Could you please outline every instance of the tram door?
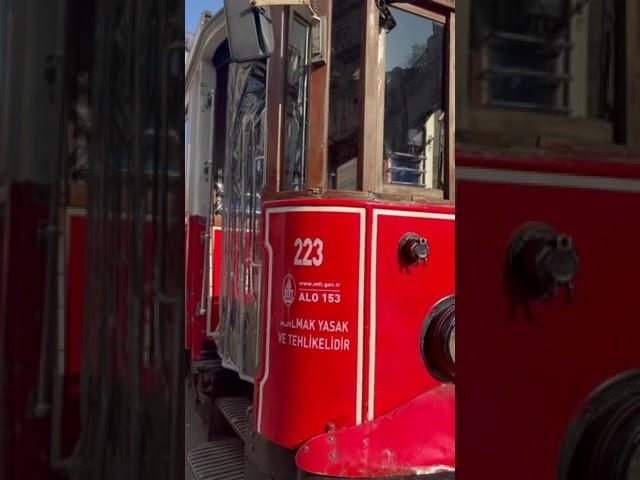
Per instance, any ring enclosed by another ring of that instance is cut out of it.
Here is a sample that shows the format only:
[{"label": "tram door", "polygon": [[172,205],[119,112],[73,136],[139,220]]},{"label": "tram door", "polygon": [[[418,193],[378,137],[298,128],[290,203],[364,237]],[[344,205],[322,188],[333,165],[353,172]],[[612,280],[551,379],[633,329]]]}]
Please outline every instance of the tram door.
[{"label": "tram door", "polygon": [[261,216],[261,193],[264,182],[264,164],[266,117],[266,63],[259,62],[248,64],[230,64],[228,88],[227,115],[228,136],[224,178],[224,194],[222,204],[223,241],[220,303],[220,323],[215,333],[223,365],[238,372],[240,378],[252,382],[256,369],[258,340],[257,336],[261,307],[261,274],[262,270],[260,234]]}]

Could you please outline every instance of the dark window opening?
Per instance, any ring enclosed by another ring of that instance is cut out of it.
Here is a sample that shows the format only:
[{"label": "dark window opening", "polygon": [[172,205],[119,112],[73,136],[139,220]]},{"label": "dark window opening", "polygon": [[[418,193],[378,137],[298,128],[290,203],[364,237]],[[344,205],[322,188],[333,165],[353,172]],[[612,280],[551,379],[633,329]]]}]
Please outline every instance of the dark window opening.
[{"label": "dark window opening", "polygon": [[342,0],[333,2],[331,50],[331,65],[328,151],[329,189],[358,190],[358,139],[360,132],[360,110],[362,43],[363,2],[359,0]]},{"label": "dark window opening", "polygon": [[292,13],[290,18],[288,40],[288,52],[287,75],[285,87],[285,135],[283,189],[298,191],[305,189],[307,170],[308,146],[308,116],[310,60],[310,43],[311,27],[308,22],[295,13]]},{"label": "dark window opening", "polygon": [[612,119],[614,103],[614,54],[615,0],[526,0],[515,2],[511,0],[474,0],[472,7],[471,71],[471,94],[473,103],[485,106],[585,118]]}]

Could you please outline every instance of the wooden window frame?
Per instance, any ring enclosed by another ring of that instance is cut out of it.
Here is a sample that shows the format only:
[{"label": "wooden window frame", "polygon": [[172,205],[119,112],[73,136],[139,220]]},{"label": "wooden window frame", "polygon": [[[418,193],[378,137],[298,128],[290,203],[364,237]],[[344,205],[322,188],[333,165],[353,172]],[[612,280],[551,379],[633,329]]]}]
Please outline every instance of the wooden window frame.
[{"label": "wooden window frame", "polygon": [[589,118],[575,118],[558,115],[510,110],[476,105],[472,103],[470,90],[471,78],[470,60],[471,16],[474,0],[461,3],[458,13],[460,39],[456,54],[458,73],[455,84],[458,94],[456,115],[458,120],[459,145],[487,146],[516,151],[525,148],[553,148],[560,145],[581,148],[604,148],[619,149],[618,143],[629,145],[640,145],[640,119],[637,113],[640,109],[640,37],[637,26],[640,21],[640,4],[635,0],[617,0],[616,41],[624,43],[625,49],[616,48],[615,95],[615,118],[611,121]]},{"label": "wooden window frame", "polygon": [[[282,123],[282,139],[281,158],[279,164],[280,171],[279,176],[281,180],[279,191],[286,192],[293,192],[297,190],[282,190],[286,181],[286,167],[285,163],[286,145],[286,121],[287,83],[289,80],[288,76],[289,42],[289,35],[295,16],[299,17],[311,27],[311,12],[304,7],[288,6],[284,8],[284,30],[282,51],[284,57],[282,75],[283,88]],[[310,68],[308,84],[307,105],[306,134],[306,145],[307,151],[306,156],[305,189],[296,191],[304,191],[309,186],[310,157],[311,137],[310,139],[311,121],[311,106],[313,105],[311,95],[312,91],[311,84],[311,74],[313,71],[313,66],[311,63],[311,53],[309,54]]]},{"label": "wooden window frame", "polygon": [[326,18],[325,42],[327,46],[325,64],[312,64],[309,85],[309,120],[306,189],[302,191],[283,191],[284,123],[285,81],[286,77],[289,16],[285,7],[272,7],[272,22],[276,41],[274,55],[269,59],[267,82],[267,137],[264,200],[290,198],[320,193],[328,197],[367,198],[373,193],[376,197],[397,200],[429,200],[452,201],[455,194],[455,88],[453,80],[455,76],[455,9],[455,0],[416,0],[403,2],[394,6],[442,23],[446,29],[445,60],[448,66],[445,77],[444,103],[446,107],[448,137],[445,146],[445,176],[448,181],[444,190],[386,184],[382,183],[383,153],[384,109],[380,107],[379,97],[384,95],[384,58],[379,57],[380,48],[384,48],[385,34],[379,27],[379,12],[375,0],[365,0],[362,46],[360,120],[361,126],[358,142],[358,191],[328,190],[328,143],[331,63],[330,47],[332,35],[332,0],[323,2],[316,2],[314,7],[320,16]]},{"label": "wooden window frame", "polygon": [[[445,29],[445,50],[444,54],[445,72],[443,83],[443,102],[445,113],[447,137],[445,143],[445,185],[443,190],[439,189],[390,184],[383,182],[384,102],[384,95],[386,60],[384,49],[386,48],[386,33],[379,30],[379,14],[375,1],[367,1],[367,18],[363,56],[362,111],[361,110],[363,130],[360,139],[359,170],[362,177],[360,185],[363,191],[379,193],[383,196],[395,199],[453,201],[455,197],[455,84],[455,31],[456,27],[455,1],[416,0],[392,4],[394,7],[443,24]],[[372,142],[370,132],[375,132]]]},{"label": "wooden window frame", "polygon": [[[283,191],[284,181],[285,115],[288,34],[291,17],[289,7],[272,7],[272,23],[274,31],[275,49],[268,63],[267,82],[267,137],[265,171],[265,187],[262,194],[265,200],[281,198],[296,197],[308,194],[308,190],[325,191],[326,175],[330,70],[330,54],[325,65],[311,65],[309,80],[308,130],[307,135],[308,141],[306,189],[301,191]],[[317,3],[315,7],[318,14],[331,20],[331,1]],[[326,44],[330,41],[330,21],[327,21]]]},{"label": "wooden window frame", "polygon": [[272,7],[271,16],[275,42],[274,52],[268,60],[266,89],[267,93],[266,106],[267,111],[266,115],[267,127],[265,155],[264,187],[262,193],[263,201],[277,198],[280,191],[282,172],[281,164],[282,150],[284,143],[284,110],[285,88],[284,81],[286,73],[286,59],[284,53],[286,46],[286,30],[287,26],[286,11],[284,7]]}]

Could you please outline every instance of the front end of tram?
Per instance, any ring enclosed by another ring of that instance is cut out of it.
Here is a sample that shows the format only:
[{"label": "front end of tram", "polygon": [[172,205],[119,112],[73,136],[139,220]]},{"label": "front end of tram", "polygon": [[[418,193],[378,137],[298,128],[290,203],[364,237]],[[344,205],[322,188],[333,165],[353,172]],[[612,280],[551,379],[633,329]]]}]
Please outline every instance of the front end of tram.
[{"label": "front end of tram", "polygon": [[[213,335],[224,369],[237,372],[243,414],[242,439],[244,465],[235,478],[452,478],[455,474],[455,228],[454,189],[453,60],[455,1],[407,2],[391,5],[373,0],[303,1],[225,1],[228,66],[224,101],[227,106],[223,141],[226,145],[222,207],[222,262],[220,280],[220,322]],[[194,471],[212,471],[192,455]],[[221,418],[230,402],[217,399]]]}]

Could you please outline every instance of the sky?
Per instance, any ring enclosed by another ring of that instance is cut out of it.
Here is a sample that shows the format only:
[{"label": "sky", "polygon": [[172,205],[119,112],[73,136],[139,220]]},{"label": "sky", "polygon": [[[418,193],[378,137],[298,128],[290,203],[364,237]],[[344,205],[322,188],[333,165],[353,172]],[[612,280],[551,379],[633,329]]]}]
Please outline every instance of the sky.
[{"label": "sky", "polygon": [[410,47],[415,44],[423,44],[433,33],[432,21],[425,21],[422,17],[392,8],[392,13],[399,26],[389,34],[387,46],[387,71],[393,70],[397,66],[403,66],[410,52]]},{"label": "sky", "polygon": [[[406,48],[415,43],[423,43],[432,34],[433,30],[430,24],[419,17],[403,12],[399,12],[394,9],[394,14],[398,16],[397,21],[402,23],[402,36],[396,31],[394,36],[401,37],[389,42],[389,58],[393,59],[388,67],[388,71],[399,65],[406,59]],[[200,15],[204,10],[209,10],[214,14],[223,7],[223,0],[185,0],[185,31],[195,33]]]},{"label": "sky", "polygon": [[208,10],[215,14],[223,5],[223,0],[185,0],[185,30],[189,32],[195,33],[200,15],[202,11]]}]

